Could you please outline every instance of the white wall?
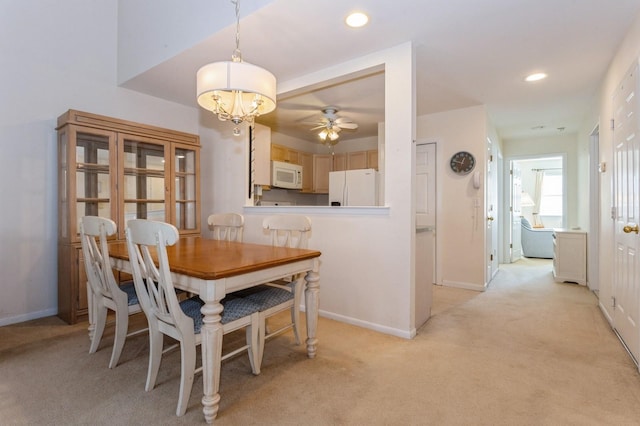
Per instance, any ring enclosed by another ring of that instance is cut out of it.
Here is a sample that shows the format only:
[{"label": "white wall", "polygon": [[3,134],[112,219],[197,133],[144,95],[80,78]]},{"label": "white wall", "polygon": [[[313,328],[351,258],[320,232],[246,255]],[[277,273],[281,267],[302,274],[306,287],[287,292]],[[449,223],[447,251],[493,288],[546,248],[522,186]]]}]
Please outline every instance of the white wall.
[{"label": "white wall", "polygon": [[[224,2],[207,0],[153,0],[153,2],[124,0],[117,0],[118,27],[118,42],[117,46],[118,62],[118,82],[122,83],[175,56],[223,29],[231,26],[235,35],[235,8],[229,0]],[[254,0],[241,2],[241,18],[249,15],[256,10],[272,2],[274,0]],[[231,47],[232,38],[228,38],[227,48]],[[231,50],[228,54],[230,59]]]},{"label": "white wall", "polygon": [[449,161],[452,155],[462,150],[471,152],[477,158],[474,172],[479,171],[483,177],[486,161],[487,116],[484,105],[417,117],[418,139],[437,142],[437,182],[438,204],[437,217],[436,280],[438,284],[480,290],[484,290],[485,278],[485,258],[484,185],[479,189],[475,189],[472,184],[472,175],[460,176],[453,173],[449,167]]},{"label": "white wall", "polygon": [[309,245],[322,251],[320,277],[320,305],[321,315],[365,327],[408,338],[415,334],[412,300],[414,283],[414,263],[413,174],[412,143],[415,134],[414,55],[411,44],[406,44],[372,54],[291,81],[279,82],[279,91],[283,93],[365,69],[385,67],[385,100],[387,113],[385,130],[386,148],[385,164],[387,172],[384,179],[386,191],[385,208],[356,208],[306,207],[286,208],[246,207],[247,156],[246,145],[230,136],[231,127],[201,113],[201,135],[203,143],[202,167],[203,183],[203,216],[212,212],[235,211],[245,214],[245,241],[269,243],[261,227],[263,217],[267,214],[288,212],[306,214],[311,218],[313,228]]},{"label": "white wall", "polygon": [[196,110],[116,87],[117,0],[73,1],[55,2],[40,0],[5,2],[0,17],[0,36],[4,41],[0,114],[0,190],[3,200],[0,210],[0,269],[2,273],[2,291],[7,297],[0,298],[0,326],[57,313],[57,157],[55,125],[57,117],[70,108],[127,119],[193,133],[198,131]]},{"label": "white wall", "polygon": [[621,81],[633,61],[637,61],[640,54],[640,15],[635,21],[619,47],[609,67],[599,90],[598,97],[591,114],[587,118],[581,131],[581,140],[588,140],[588,136],[598,121],[600,125],[599,150],[599,162],[607,164],[607,171],[600,174],[600,224],[599,271],[599,293],[600,305],[611,321],[613,313],[611,302],[613,294],[612,284],[613,280],[614,226],[610,211],[612,204],[613,137],[610,125],[610,120],[613,116],[612,103],[612,96],[616,87]]}]

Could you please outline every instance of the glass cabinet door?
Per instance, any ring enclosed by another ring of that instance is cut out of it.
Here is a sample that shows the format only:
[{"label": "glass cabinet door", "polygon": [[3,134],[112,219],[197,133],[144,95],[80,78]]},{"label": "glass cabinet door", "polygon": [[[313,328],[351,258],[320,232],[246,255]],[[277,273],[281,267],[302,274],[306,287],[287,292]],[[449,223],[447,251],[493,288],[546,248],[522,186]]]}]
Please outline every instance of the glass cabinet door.
[{"label": "glass cabinet door", "polygon": [[[60,211],[60,229],[61,237],[77,241],[79,233],[79,225],[83,217],[88,215],[105,217],[115,220],[116,212],[116,204],[113,198],[115,185],[115,171],[110,167],[115,157],[115,134],[111,132],[75,126],[71,126],[59,137],[59,152],[61,164],[60,189],[62,203]],[[67,229],[66,223],[70,223],[73,229]]]},{"label": "glass cabinet door", "polygon": [[174,225],[181,231],[199,231],[199,207],[197,203],[199,191],[199,164],[198,151],[187,145],[174,144],[172,156],[174,177],[173,182],[174,187],[172,192],[174,199],[175,210]]},{"label": "glass cabinet door", "polygon": [[168,188],[166,182],[170,169],[166,156],[168,149],[168,143],[161,141],[125,135],[119,135],[121,153],[120,182],[119,195],[121,199],[120,205],[123,206],[120,235],[124,239],[124,230],[128,221],[132,219],[144,219],[168,222]]}]

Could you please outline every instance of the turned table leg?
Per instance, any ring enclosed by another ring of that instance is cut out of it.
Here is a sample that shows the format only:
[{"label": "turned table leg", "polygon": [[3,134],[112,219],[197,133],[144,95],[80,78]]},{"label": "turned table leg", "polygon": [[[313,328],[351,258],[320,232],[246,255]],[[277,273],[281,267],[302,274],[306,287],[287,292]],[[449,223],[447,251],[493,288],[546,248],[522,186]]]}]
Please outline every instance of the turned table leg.
[{"label": "turned table leg", "polygon": [[223,334],[220,315],[223,311],[223,307],[220,302],[215,300],[209,301],[201,294],[201,298],[206,301],[201,310],[204,316],[203,321],[203,326],[201,330],[201,342],[203,374],[203,395],[202,400],[204,417],[207,423],[212,423],[216,416],[219,408],[220,395],[219,393],[221,358]]},{"label": "turned table leg", "polygon": [[307,340],[306,340],[308,356],[310,358],[315,358],[317,350],[318,339],[316,337],[318,319],[319,301],[319,263],[318,259],[314,259],[314,268],[306,274],[305,304],[307,333]]}]

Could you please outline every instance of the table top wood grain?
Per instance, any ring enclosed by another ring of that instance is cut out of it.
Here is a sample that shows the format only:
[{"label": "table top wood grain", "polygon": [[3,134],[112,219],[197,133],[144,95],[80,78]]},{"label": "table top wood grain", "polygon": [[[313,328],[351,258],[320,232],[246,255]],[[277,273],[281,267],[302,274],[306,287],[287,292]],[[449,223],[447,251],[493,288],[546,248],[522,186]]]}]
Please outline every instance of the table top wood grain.
[{"label": "table top wood grain", "polygon": [[[223,241],[215,240],[195,236],[180,238],[175,245],[167,247],[167,253],[171,271],[182,274],[206,280],[214,280],[252,272],[302,260],[318,257],[322,254],[318,250],[277,247],[269,245]],[[117,242],[109,245],[110,257],[128,260],[128,254],[126,242]]]}]

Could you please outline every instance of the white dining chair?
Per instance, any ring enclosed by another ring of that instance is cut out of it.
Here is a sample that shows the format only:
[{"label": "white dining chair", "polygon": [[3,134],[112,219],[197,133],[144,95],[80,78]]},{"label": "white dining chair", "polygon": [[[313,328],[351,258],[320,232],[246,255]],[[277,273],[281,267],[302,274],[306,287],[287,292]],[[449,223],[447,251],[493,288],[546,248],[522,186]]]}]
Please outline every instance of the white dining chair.
[{"label": "white dining chair", "polygon": [[96,353],[106,325],[107,314],[109,309],[115,312],[115,334],[111,358],[109,364],[109,368],[113,368],[117,365],[127,337],[144,332],[147,328],[127,334],[130,315],[142,312],[132,280],[119,285],[116,281],[110,263],[107,240],[117,232],[115,221],[106,218],[94,216],[84,216],[80,223],[80,233],[82,250],[87,280],[87,291],[89,311],[89,317],[90,353]]},{"label": "white dining chair", "polygon": [[[277,282],[272,282],[258,287],[244,298],[256,303],[260,306],[260,346],[259,359],[262,360],[266,340],[282,333],[289,329],[293,330],[296,345],[300,345],[300,310],[301,294],[304,289],[305,277],[303,273]],[[263,221],[263,228],[269,231],[272,245],[281,247],[302,248],[307,248],[308,239],[311,228],[311,222],[308,217],[301,215],[274,215],[266,217]],[[286,310],[290,310],[291,316],[290,322],[272,331],[267,327],[267,319]]]},{"label": "white dining chair", "polygon": [[244,218],[242,215],[235,213],[220,213],[218,214],[212,214],[208,216],[208,225],[212,232],[213,239],[220,240],[233,241],[242,242],[243,238]]},{"label": "white dining chair", "polygon": [[[201,309],[203,302],[197,296],[181,301],[177,298],[171,276],[166,247],[175,244],[179,237],[178,231],[173,225],[161,222],[139,219],[129,220],[126,232],[127,247],[135,284],[142,308],[148,318],[150,343],[148,372],[145,390],[149,391],[154,388],[158,373],[163,352],[163,335],[167,335],[178,341],[181,351],[181,368],[180,389],[176,413],[179,417],[186,412],[195,374],[201,372],[202,367],[196,368],[196,347],[201,344],[201,328],[203,324]],[[255,375],[260,374],[258,337],[259,333],[259,305],[244,299],[228,297],[222,300],[224,309],[221,315],[221,322],[224,334],[246,327],[246,345],[222,356],[222,360],[248,350],[252,370]],[[150,248],[157,253],[157,267],[151,255]]]}]

